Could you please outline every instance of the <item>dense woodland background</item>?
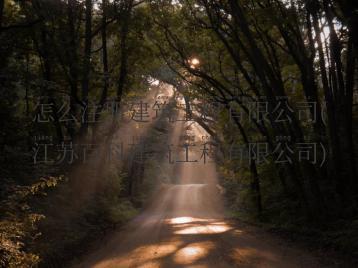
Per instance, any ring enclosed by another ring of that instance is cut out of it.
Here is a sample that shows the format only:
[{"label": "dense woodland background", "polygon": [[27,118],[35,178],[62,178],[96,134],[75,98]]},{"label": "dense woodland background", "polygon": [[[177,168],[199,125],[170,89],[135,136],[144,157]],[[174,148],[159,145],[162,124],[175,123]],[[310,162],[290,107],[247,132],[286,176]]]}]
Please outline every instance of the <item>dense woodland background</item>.
[{"label": "dense woodland background", "polygon": [[[308,240],[325,249],[333,249],[350,256],[358,256],[358,222],[357,143],[357,104],[358,2],[353,0],[267,0],[159,1],[109,0],[38,0],[28,1],[0,0],[0,125],[1,175],[0,202],[0,267],[60,267],[86,251],[86,245],[133,217],[146,203],[156,186],[168,178],[157,178],[154,163],[128,164],[120,167],[100,162],[101,171],[93,172],[80,163],[55,165],[33,164],[33,156],[38,136],[51,137],[54,144],[99,141],[107,144],[120,127],[119,120],[108,120],[117,116],[104,111],[108,99],[114,100],[120,108],[129,100],[143,96],[149,87],[158,88],[164,83],[171,85],[185,97],[187,113],[210,133],[217,152],[217,161],[230,215]],[[297,158],[298,144],[318,144],[327,151],[319,151],[316,162]],[[227,155],[234,145],[251,152],[245,162]],[[252,153],[252,144],[268,145],[267,161],[260,161],[257,153]],[[84,176],[98,178],[90,191],[84,192],[77,179]],[[108,119],[107,128],[91,121],[87,107],[95,102],[96,119]],[[266,118],[252,112],[252,103],[265,103],[269,112]],[[44,112],[39,104],[44,102],[51,121],[39,124],[35,119]],[[58,113],[63,103],[67,103],[69,117],[63,122]],[[154,146],[164,146],[151,138],[157,135],[155,131],[147,136]],[[274,161],[289,154],[291,161]],[[301,119],[302,112],[306,113],[306,120]],[[155,78],[162,83],[153,85]],[[302,103],[313,103],[302,108]]]}]

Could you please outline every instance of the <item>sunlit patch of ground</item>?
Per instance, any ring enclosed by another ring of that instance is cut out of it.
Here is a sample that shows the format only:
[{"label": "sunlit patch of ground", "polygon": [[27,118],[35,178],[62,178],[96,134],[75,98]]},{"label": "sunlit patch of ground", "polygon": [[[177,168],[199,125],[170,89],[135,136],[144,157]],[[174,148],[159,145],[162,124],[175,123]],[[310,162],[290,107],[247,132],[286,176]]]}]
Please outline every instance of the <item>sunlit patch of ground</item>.
[{"label": "sunlit patch of ground", "polygon": [[136,267],[139,268],[157,268],[162,267],[160,262],[158,261],[150,261],[149,263],[145,263],[138,266]]},{"label": "sunlit patch of ground", "polygon": [[[180,241],[171,241],[169,242],[165,242],[143,246],[139,247],[127,254],[122,256],[119,259],[115,258],[97,263],[96,267],[130,267],[133,265],[133,261],[135,261],[137,267],[160,267],[160,262],[156,260],[175,253],[180,247],[181,243]],[[120,263],[120,266],[117,264]]]},{"label": "sunlit patch of ground", "polygon": [[156,244],[152,244],[139,247],[127,254],[123,255],[119,258],[115,258],[104,261],[97,263],[95,267],[119,267],[118,265],[120,262],[120,267],[132,267],[135,261],[135,267],[160,267],[160,262],[156,260],[175,253],[180,247],[182,241],[173,241],[173,240],[169,242],[164,242]]},{"label": "sunlit patch of ground", "polygon": [[176,252],[174,256],[174,261],[178,264],[186,265],[191,264],[206,256],[215,246],[213,242],[208,241],[204,241],[206,242],[202,242],[194,243],[190,244]]},{"label": "sunlit patch of ground", "polygon": [[192,217],[176,217],[178,218],[173,218],[168,220],[168,223],[171,224],[183,224],[192,222],[195,219]]},{"label": "sunlit patch of ground", "polygon": [[206,219],[187,217],[178,217],[167,220],[168,223],[174,225],[172,226],[176,229],[173,233],[182,235],[185,234],[209,234],[222,233],[228,231],[232,229],[228,224],[223,221],[218,221],[214,219]]}]

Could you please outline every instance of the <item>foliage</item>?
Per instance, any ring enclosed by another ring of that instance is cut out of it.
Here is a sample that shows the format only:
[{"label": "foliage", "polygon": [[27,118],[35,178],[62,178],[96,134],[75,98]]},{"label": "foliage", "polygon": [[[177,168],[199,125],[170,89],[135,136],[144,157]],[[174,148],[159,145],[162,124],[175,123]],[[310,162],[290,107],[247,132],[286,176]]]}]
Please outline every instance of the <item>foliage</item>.
[{"label": "foliage", "polygon": [[38,228],[38,222],[46,217],[42,214],[36,213],[29,205],[30,200],[35,195],[44,195],[47,189],[56,186],[59,182],[63,180],[63,177],[51,177],[47,178],[43,178],[38,182],[30,186],[18,186],[16,185],[7,189],[8,193],[6,194],[7,198],[1,201],[0,212],[1,216],[0,221],[0,265],[3,267],[33,267],[38,264],[40,260],[40,256],[36,253],[29,251],[30,247],[41,234]]}]

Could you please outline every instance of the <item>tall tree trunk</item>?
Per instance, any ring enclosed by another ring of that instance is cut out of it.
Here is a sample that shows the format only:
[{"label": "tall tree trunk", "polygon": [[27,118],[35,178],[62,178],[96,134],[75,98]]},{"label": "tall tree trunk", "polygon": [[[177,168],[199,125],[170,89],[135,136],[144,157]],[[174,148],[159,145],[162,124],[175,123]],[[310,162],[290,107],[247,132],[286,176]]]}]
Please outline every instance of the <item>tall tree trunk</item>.
[{"label": "tall tree trunk", "polygon": [[[78,71],[79,73],[78,60],[78,49],[76,29],[76,14],[77,8],[75,0],[68,0],[67,9],[67,13],[69,36],[69,48],[71,49],[66,50],[68,54],[69,66],[69,73],[70,95],[70,114],[73,119],[77,117],[78,108],[79,103],[82,108],[82,104],[78,96],[78,82],[79,76]],[[70,136],[73,141],[76,135],[76,124],[75,120],[70,120],[68,126],[68,131]]]},{"label": "tall tree trunk", "polygon": [[92,135],[93,140],[94,144],[97,136],[98,126],[99,124],[100,114],[104,107],[105,103],[107,99],[109,83],[109,71],[108,62],[107,39],[107,18],[106,14],[107,4],[107,0],[102,0],[102,23],[101,30],[102,52],[102,59],[103,81],[103,88],[101,94],[100,99],[97,105],[95,117],[95,124]]},{"label": "tall tree trunk", "polygon": [[2,26],[3,19],[4,5],[4,0],[0,0],[0,29]]},{"label": "tall tree trunk", "polygon": [[48,87],[49,82],[53,81],[52,80],[52,62],[49,47],[48,37],[47,33],[45,29],[43,29],[41,33],[42,43],[42,51],[40,52],[42,55],[44,64],[43,65],[43,76],[46,84],[44,87],[44,93],[48,95],[48,100],[52,106],[52,115],[54,120],[54,124],[57,134],[57,138],[59,143],[61,143],[64,139],[62,128],[59,119],[57,112],[58,111],[58,107],[56,103],[55,99],[53,95],[53,89]]},{"label": "tall tree trunk", "polygon": [[117,91],[117,100],[120,105],[122,97],[124,88],[127,82],[128,62],[129,51],[128,50],[127,42],[129,31],[130,22],[132,13],[133,4],[133,0],[127,0],[129,1],[124,1],[121,12],[121,16],[120,21],[121,19],[120,40],[120,71],[118,80]]},{"label": "tall tree trunk", "polygon": [[[253,203],[256,207],[257,212],[258,216],[260,216],[262,212],[263,209],[262,204],[262,198],[260,186],[260,182],[256,164],[256,162],[249,150],[250,150],[250,142],[247,135],[245,130],[241,123],[237,117],[233,117],[234,121],[239,130],[244,142],[245,146],[248,151],[250,157],[249,160],[249,165],[252,178],[251,182],[251,186],[253,201]],[[230,110],[230,106],[227,102],[226,107],[229,112]]]},{"label": "tall tree trunk", "polygon": [[90,81],[91,61],[91,57],[92,35],[92,0],[85,0],[85,7],[86,8],[85,15],[85,41],[84,52],[82,82],[82,101],[84,106],[84,110],[82,115],[82,119],[81,134],[86,136],[88,132],[88,119],[89,97],[89,85]]}]

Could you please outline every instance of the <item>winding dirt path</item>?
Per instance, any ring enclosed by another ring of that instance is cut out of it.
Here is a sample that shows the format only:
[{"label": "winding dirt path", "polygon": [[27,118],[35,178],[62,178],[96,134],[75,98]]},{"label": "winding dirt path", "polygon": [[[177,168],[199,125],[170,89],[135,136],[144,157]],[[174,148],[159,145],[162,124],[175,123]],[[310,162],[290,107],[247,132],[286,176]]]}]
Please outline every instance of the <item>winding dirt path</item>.
[{"label": "winding dirt path", "polygon": [[[149,208],[119,231],[113,233],[109,238],[98,244],[96,249],[81,262],[77,267],[117,268],[144,267],[152,268],[159,267],[210,267],[214,268],[227,267],[273,267],[277,268],[300,267],[324,267],[317,258],[308,253],[292,247],[285,242],[267,233],[255,228],[242,226],[225,218],[220,192],[217,185],[216,167],[214,163],[184,163],[178,168],[179,184],[163,186]],[[191,131],[198,137],[205,135],[204,131],[194,124]],[[172,139],[176,140],[185,127],[179,126],[174,129]],[[193,158],[200,158],[200,148],[195,151],[191,151]],[[186,153],[182,152],[182,156]]]}]

